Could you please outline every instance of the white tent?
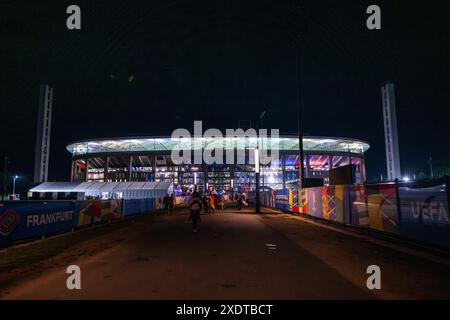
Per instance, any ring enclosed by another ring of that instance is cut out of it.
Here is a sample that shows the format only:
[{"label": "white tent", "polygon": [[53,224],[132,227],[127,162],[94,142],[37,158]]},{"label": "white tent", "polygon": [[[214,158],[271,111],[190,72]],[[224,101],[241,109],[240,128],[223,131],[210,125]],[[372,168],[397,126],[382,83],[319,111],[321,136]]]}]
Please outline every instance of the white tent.
[{"label": "white tent", "polygon": [[104,198],[142,199],[149,198],[162,198],[168,193],[173,193],[173,186],[171,182],[45,182],[30,189],[30,192],[35,193],[77,193],[79,199],[89,196]]}]

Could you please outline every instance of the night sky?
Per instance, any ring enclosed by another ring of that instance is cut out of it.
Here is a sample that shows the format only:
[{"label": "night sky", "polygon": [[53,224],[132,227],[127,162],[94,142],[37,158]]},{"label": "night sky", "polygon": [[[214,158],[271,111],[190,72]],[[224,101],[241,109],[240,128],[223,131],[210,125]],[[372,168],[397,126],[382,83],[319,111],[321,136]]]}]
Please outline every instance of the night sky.
[{"label": "night sky", "polygon": [[[70,155],[64,147],[71,142],[86,138],[170,134],[174,128],[185,127],[192,130],[194,120],[203,120],[204,127],[237,128],[239,118],[255,120],[262,110],[267,110],[264,125],[288,133],[297,133],[295,70],[295,51],[291,43],[299,29],[301,64],[300,84],[304,134],[360,138],[368,141],[372,148],[366,153],[368,178],[374,180],[386,171],[380,88],[388,80],[395,82],[402,171],[410,174],[428,171],[427,158],[432,155],[435,167],[450,165],[449,134],[450,104],[450,1],[300,1],[299,9],[293,9],[295,1],[214,0],[188,1],[161,0],[129,1],[1,1],[0,5],[0,148],[1,164],[6,153],[10,158],[10,171],[22,175],[22,189],[33,176],[35,132],[40,83],[49,82],[54,88],[54,108],[49,181],[69,180]],[[82,13],[82,30],[70,32],[66,27],[66,7],[71,4],[80,5]],[[366,7],[373,3],[382,8],[382,30],[371,31],[366,28]]]}]

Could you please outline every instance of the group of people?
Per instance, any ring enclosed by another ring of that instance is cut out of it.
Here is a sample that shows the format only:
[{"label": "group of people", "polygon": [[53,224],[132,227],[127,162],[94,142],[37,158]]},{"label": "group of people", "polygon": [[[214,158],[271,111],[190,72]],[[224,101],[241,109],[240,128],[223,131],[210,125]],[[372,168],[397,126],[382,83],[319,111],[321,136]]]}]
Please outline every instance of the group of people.
[{"label": "group of people", "polygon": [[[190,219],[193,225],[193,232],[197,232],[198,224],[200,220],[200,215],[203,208],[204,213],[211,214],[215,214],[216,208],[219,207],[223,211],[225,208],[225,194],[220,195],[213,192],[209,193],[206,193],[202,196],[199,192],[195,190],[191,195],[188,203],[190,211]],[[165,211],[170,215],[174,214],[175,199],[173,195],[166,194],[166,195],[162,200],[164,207]],[[239,210],[240,210],[247,205],[247,200],[244,193],[239,193],[234,196],[234,200],[236,200]]]},{"label": "group of people", "polygon": [[193,226],[193,232],[197,232],[198,224],[200,220],[200,214],[203,207],[205,213],[210,213],[214,214],[215,212],[216,206],[220,206],[221,210],[223,211],[225,207],[225,199],[223,195],[216,195],[215,193],[205,194],[202,197],[198,191],[194,191],[190,200],[189,199],[190,216]]},{"label": "group of people", "polygon": [[223,209],[224,211],[225,203],[225,199],[223,195],[216,195],[215,193],[211,193],[209,194],[205,194],[202,198],[202,202],[205,214],[206,213],[213,213],[214,215],[216,207],[220,207],[222,211]]}]

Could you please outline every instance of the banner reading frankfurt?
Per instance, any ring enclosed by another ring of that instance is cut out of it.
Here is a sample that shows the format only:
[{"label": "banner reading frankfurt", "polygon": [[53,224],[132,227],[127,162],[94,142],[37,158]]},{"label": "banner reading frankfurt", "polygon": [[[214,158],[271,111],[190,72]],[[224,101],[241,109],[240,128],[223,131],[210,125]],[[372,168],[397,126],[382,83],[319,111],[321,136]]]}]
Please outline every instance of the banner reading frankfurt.
[{"label": "banner reading frankfurt", "polygon": [[0,208],[0,244],[5,244],[17,241],[69,230],[77,226],[78,220],[78,216],[75,207],[75,202],[67,201],[48,202],[24,203],[20,202],[3,204]]}]

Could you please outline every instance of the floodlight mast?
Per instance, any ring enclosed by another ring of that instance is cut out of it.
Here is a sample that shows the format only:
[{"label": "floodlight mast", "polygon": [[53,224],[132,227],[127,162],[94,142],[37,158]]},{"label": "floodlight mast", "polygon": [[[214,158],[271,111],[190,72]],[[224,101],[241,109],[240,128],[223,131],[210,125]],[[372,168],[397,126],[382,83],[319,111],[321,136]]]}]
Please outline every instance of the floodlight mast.
[{"label": "floodlight mast", "polygon": [[260,164],[259,141],[259,130],[262,129],[262,122],[264,117],[266,113],[265,109],[261,114],[259,118],[259,127],[257,131],[257,145],[255,151],[255,204],[255,213],[260,213]]},{"label": "floodlight mast", "polygon": [[[305,23],[305,15],[301,15],[302,6],[298,0],[294,1],[293,12],[295,17],[295,21],[298,21],[294,26],[294,37],[292,42],[294,50],[295,56],[295,65],[296,97],[297,118],[298,134],[298,140],[299,149],[298,147],[299,163],[299,181],[298,186],[299,188],[298,195],[299,213],[303,206],[303,196],[302,198],[304,183],[304,179],[303,181],[304,173],[303,167],[304,159],[303,132],[302,127],[302,112],[300,100],[300,84],[299,75],[300,71],[299,62],[300,49],[301,27],[297,23]],[[302,29],[306,29],[303,24]]]}]

